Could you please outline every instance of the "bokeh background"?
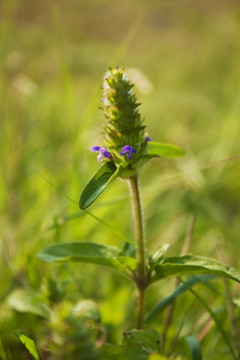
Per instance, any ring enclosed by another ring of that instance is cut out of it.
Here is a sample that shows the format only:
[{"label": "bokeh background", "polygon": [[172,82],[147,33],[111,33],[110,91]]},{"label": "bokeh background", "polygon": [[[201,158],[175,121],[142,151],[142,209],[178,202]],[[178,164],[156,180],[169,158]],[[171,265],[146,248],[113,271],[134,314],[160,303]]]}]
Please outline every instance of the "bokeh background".
[{"label": "bokeh background", "polygon": [[[0,254],[0,311],[3,331],[19,328],[37,338],[45,330],[37,315],[16,312],[8,307],[6,300],[15,289],[30,290],[40,294],[48,277],[56,278],[59,286],[64,284],[63,299],[74,303],[81,299],[94,298],[100,309],[103,323],[109,329],[108,336],[116,342],[122,331],[130,326],[134,318],[135,288],[115,272],[88,265],[46,265],[36,258],[37,252],[47,244],[62,241],[86,240],[122,246],[124,241],[105,225],[78,209],[78,198],[83,187],[99,166],[89,147],[102,143],[101,130],[103,118],[99,107],[102,94],[100,88],[104,73],[110,65],[124,67],[128,76],[135,84],[135,91],[141,104],[141,112],[151,138],[157,141],[172,142],[186,149],[187,155],[179,160],[153,160],[141,173],[141,184],[146,230],[146,240],[149,251],[164,243],[170,244],[169,255],[176,255],[180,253],[186,234],[190,218],[194,216],[196,220],[189,252],[218,259],[222,256],[225,262],[240,269],[239,255],[240,248],[239,221],[240,199],[239,158],[240,118],[240,3],[236,0],[210,0],[206,1],[176,0],[172,1],[152,0],[111,1],[107,0],[20,0],[2,0],[0,4]],[[121,180],[112,184],[89,210],[120,233],[133,239],[132,219],[127,184]],[[200,333],[208,316],[191,294],[185,294],[178,302],[170,334],[173,339],[185,313],[185,321],[182,333]],[[224,354],[225,347],[220,334],[212,327],[202,341],[205,358],[214,359],[213,348],[217,349]],[[207,302],[216,310],[224,303],[224,284],[218,279],[215,285],[219,295],[199,284],[199,290]],[[148,308],[174,289],[174,283],[168,280],[149,288]],[[153,325],[161,331],[164,315],[159,315]],[[238,285],[230,283],[234,297],[239,291]],[[222,319],[228,328],[228,319],[224,312]]]}]

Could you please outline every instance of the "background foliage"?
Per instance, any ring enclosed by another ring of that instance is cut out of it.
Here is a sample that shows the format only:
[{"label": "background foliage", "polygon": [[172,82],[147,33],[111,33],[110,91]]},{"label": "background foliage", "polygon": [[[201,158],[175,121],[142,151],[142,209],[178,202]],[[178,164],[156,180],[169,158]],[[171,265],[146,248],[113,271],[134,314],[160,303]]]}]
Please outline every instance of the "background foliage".
[{"label": "background foliage", "polygon": [[[240,6],[238,0],[197,2],[186,0],[171,1],[139,0],[112,2],[108,0],[32,1],[3,0],[0,5],[0,117],[1,121],[0,142],[0,257],[0,306],[1,358],[6,358],[6,343],[16,343],[12,331],[20,329],[45,347],[49,335],[43,313],[29,313],[13,310],[8,300],[14,291],[25,289],[56,308],[59,316],[81,300],[93,298],[98,306],[104,328],[104,338],[118,343],[123,331],[131,327],[134,320],[135,290],[128,280],[111,270],[84,264],[59,265],[42,263],[35,255],[43,247],[54,242],[82,240],[120,246],[125,242],[115,231],[133,239],[132,220],[127,186],[122,180],[112,184],[90,211],[109,225],[110,229],[78,208],[78,198],[81,190],[97,167],[96,157],[88,150],[90,146],[101,143],[101,113],[98,108],[100,104],[102,75],[108,66],[124,66],[129,76],[136,85],[135,90],[142,104],[140,109],[148,128],[150,137],[155,140],[175,143],[186,149],[187,155],[175,162],[171,160],[152,161],[141,175],[142,197],[145,215],[147,245],[149,250],[165,243],[170,244],[169,255],[174,256],[180,252],[186,235],[190,218],[194,216],[196,220],[189,252],[220,259],[239,269],[239,206],[240,202],[239,179],[239,160],[230,157],[239,153],[240,76],[239,57]],[[191,292],[185,292],[178,298],[172,324],[169,329],[167,347],[171,344],[184,320],[181,336],[196,334],[201,342],[203,357],[209,359],[230,359],[220,330],[210,320],[210,316]],[[226,308],[226,285],[222,279],[211,280],[211,288],[201,284],[196,285],[199,294],[219,317],[227,332],[231,327]],[[148,291],[148,309],[174,290],[174,281],[157,282]],[[162,333],[165,315],[161,311],[150,324]],[[239,284],[228,283],[234,299],[239,291]],[[234,311],[237,319],[239,304],[236,297]]]}]

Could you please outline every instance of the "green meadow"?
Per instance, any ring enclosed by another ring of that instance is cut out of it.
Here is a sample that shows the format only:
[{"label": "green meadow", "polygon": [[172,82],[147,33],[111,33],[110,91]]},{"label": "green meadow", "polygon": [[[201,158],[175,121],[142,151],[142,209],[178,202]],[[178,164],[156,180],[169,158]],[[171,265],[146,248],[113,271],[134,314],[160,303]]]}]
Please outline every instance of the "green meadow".
[{"label": "green meadow", "polygon": [[[154,159],[141,170],[140,179],[147,249],[150,253],[160,245],[169,244],[168,255],[173,256],[185,252],[222,261],[240,271],[240,66],[240,5],[239,1],[141,0],[122,1],[96,0],[2,0],[0,4],[0,260],[0,360],[31,359],[13,332],[19,330],[35,341],[42,359],[95,360],[97,355],[91,352],[93,340],[88,336],[88,327],[81,328],[82,346],[79,357],[67,355],[68,343],[63,339],[72,333],[62,322],[66,309],[91,298],[91,314],[97,322],[98,347],[105,341],[119,344],[123,332],[132,328],[135,320],[136,292],[134,284],[113,270],[91,264],[77,263],[45,263],[36,256],[43,247],[55,243],[79,241],[90,241],[122,248],[126,240],[135,241],[129,191],[125,181],[115,180],[87,211],[80,210],[78,204],[80,193],[92,175],[100,166],[94,153],[89,152],[90,147],[102,144],[103,115],[100,110],[102,94],[101,86],[104,74],[109,66],[123,66],[134,87],[149,136],[156,141],[173,143],[185,149],[186,155],[179,159]],[[201,346],[202,359],[211,360],[239,359],[240,353],[239,338],[240,316],[239,283],[217,277],[203,278],[181,292],[174,293],[178,285],[175,278],[167,278],[152,285],[147,292],[146,317],[154,306],[161,304],[147,323],[165,337],[165,354],[178,353],[177,359],[197,359],[185,352],[184,342],[187,336],[195,336]],[[166,304],[159,303],[173,293],[173,301]],[[54,312],[53,319],[49,314],[49,309]],[[49,348],[56,356],[50,357]]]}]

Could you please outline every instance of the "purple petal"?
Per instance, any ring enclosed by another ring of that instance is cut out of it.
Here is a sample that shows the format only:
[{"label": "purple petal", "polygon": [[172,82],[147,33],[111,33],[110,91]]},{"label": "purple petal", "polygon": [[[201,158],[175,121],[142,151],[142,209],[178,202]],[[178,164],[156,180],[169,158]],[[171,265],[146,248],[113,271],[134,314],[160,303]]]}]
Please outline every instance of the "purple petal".
[{"label": "purple petal", "polygon": [[125,145],[122,149],[121,153],[119,154],[122,155],[120,156],[127,155],[127,158],[130,159],[132,158],[132,154],[137,152],[133,147],[129,145]]},{"label": "purple petal", "polygon": [[130,147],[131,148],[129,145],[125,145],[122,149],[122,154],[126,154],[124,153],[131,151]]},{"label": "purple petal", "polygon": [[[113,157],[110,152],[109,152],[105,149],[103,148],[100,150],[103,156],[109,159],[113,159]],[[105,150],[102,150],[103,149]]]},{"label": "purple petal", "polygon": [[97,157],[97,159],[100,163],[101,162],[103,158],[103,154],[100,152]]},{"label": "purple petal", "polygon": [[99,146],[94,146],[90,148],[90,151],[93,152],[97,152],[102,148]]},{"label": "purple petal", "polygon": [[90,148],[90,151],[93,152],[99,152],[98,156],[97,157],[98,161],[101,162],[103,158],[103,156],[111,160],[113,159],[113,157],[110,152],[109,152],[103,147],[98,146],[94,146]]},{"label": "purple petal", "polygon": [[145,141],[152,141],[152,140],[148,135],[145,139]]}]

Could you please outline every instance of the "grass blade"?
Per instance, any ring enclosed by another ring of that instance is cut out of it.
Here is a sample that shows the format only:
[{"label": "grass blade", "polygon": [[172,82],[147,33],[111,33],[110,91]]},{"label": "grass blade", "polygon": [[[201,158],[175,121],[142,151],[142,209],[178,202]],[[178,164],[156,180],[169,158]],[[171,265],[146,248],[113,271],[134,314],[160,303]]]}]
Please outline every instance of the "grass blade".
[{"label": "grass blade", "polygon": [[185,342],[185,346],[188,351],[189,355],[190,355],[192,360],[202,360],[201,349],[200,344],[198,340],[195,336],[187,336],[184,338]]},{"label": "grass blade", "polygon": [[197,292],[190,287],[187,283],[180,278],[178,278],[180,282],[184,284],[188,289],[196,298],[203,306],[210,315],[211,317],[214,321],[219,331],[222,335],[223,339],[225,340],[226,344],[228,347],[233,359],[236,360],[238,360],[237,359],[233,350],[232,346],[226,333],[223,329],[219,320],[215,314],[204,300],[199,296]]},{"label": "grass blade", "polygon": [[[169,305],[175,301],[179,296],[188,290],[188,288],[185,284],[181,284],[169,295],[160,301],[150,312],[147,316],[145,320],[145,322],[149,322],[153,319],[163,310]],[[204,283],[209,280],[216,277],[213,275],[199,275],[197,276],[190,277],[186,280],[186,284],[190,287],[191,287],[199,283]]]}]

